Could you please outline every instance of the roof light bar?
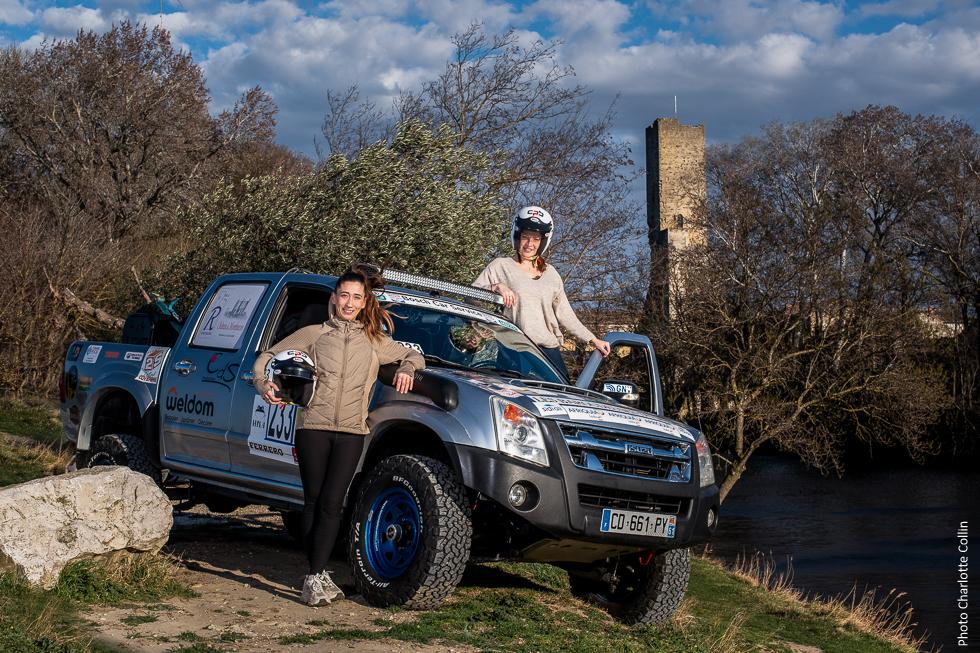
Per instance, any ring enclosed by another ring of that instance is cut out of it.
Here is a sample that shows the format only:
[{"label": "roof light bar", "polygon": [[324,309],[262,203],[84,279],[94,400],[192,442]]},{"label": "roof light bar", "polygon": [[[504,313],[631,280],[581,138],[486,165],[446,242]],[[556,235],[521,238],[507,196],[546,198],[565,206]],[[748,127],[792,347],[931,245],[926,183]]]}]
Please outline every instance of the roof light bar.
[{"label": "roof light bar", "polygon": [[387,269],[382,272],[386,281],[395,283],[448,293],[501,305],[504,303],[503,298],[496,293],[466,285],[443,281],[419,275],[396,270]]}]

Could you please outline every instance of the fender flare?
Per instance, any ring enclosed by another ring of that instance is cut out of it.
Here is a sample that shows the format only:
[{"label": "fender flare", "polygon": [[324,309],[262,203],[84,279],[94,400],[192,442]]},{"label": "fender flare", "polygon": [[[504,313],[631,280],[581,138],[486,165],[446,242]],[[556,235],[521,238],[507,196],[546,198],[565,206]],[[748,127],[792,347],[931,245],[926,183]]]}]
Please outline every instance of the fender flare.
[{"label": "fender flare", "polygon": [[[135,403],[141,419],[145,425],[148,414],[152,414],[151,408],[155,405],[155,398],[154,394],[156,387],[136,382],[128,375],[113,374],[98,379],[93,385],[97,384],[99,388],[87,398],[80,420],[76,448],[81,451],[89,450],[92,442],[92,429],[97,411],[105,398],[111,395],[118,394],[127,396]],[[142,387],[133,388],[134,383]],[[158,450],[157,446],[152,450]]]},{"label": "fender flare", "polygon": [[456,446],[478,446],[460,421],[451,414],[435,406],[416,402],[395,401],[386,403],[372,412],[369,418],[370,433],[366,436],[365,446],[358,464],[358,476],[365,471],[364,466],[381,441],[391,431],[405,424],[416,425],[434,433],[440,441],[453,470],[465,485],[467,481],[465,469],[461,462]]}]

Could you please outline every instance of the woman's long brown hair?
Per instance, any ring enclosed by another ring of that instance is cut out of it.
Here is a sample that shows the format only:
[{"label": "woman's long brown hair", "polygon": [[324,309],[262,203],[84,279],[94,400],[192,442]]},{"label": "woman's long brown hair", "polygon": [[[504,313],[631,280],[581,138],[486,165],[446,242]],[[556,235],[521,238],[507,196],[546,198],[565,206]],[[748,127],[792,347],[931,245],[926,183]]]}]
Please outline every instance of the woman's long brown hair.
[{"label": "woman's long brown hair", "polygon": [[388,312],[379,303],[373,291],[384,289],[384,280],[380,270],[375,266],[364,264],[354,264],[338,278],[335,291],[345,282],[356,282],[362,284],[365,290],[365,305],[358,319],[363,324],[364,332],[371,341],[376,342],[382,337],[383,333],[381,328],[382,324],[386,325],[389,334],[393,333],[394,327],[393,322]]}]

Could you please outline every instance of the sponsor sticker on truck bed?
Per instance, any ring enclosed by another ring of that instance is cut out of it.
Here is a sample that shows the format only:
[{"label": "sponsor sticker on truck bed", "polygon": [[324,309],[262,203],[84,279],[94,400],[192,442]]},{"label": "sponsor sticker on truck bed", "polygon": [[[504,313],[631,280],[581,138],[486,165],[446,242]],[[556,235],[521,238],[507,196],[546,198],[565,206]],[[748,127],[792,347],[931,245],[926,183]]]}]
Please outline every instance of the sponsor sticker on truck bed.
[{"label": "sponsor sticker on truck bed", "polygon": [[163,362],[169,349],[168,347],[151,346],[147,351],[143,359],[139,372],[135,378],[138,381],[149,384],[156,384],[159,379]]},{"label": "sponsor sticker on truck bed", "polygon": [[82,360],[82,362],[88,364],[95,363],[98,359],[100,353],[102,349],[102,345],[89,345],[86,350]]}]

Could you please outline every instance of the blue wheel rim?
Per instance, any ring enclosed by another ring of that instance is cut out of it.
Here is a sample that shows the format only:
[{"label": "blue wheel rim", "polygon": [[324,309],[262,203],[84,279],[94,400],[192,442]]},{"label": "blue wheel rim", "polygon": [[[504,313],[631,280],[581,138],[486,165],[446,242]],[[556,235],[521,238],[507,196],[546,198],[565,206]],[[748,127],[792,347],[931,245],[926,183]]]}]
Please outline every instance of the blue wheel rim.
[{"label": "blue wheel rim", "polygon": [[420,511],[417,502],[409,492],[401,487],[392,487],[386,489],[377,496],[372,503],[364,526],[366,556],[372,568],[383,580],[391,580],[403,574],[414,560],[419,548],[421,525]]}]

